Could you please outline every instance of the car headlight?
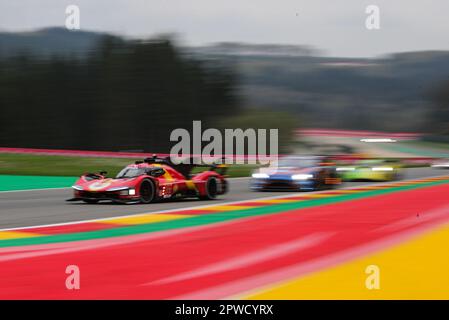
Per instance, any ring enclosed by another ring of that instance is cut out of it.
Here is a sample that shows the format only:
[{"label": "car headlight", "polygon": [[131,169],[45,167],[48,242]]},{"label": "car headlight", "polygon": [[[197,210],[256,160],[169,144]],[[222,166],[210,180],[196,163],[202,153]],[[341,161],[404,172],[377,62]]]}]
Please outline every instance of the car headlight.
[{"label": "car headlight", "polygon": [[305,180],[313,178],[313,175],[311,174],[295,174],[297,175],[292,175],[292,179],[295,180]]},{"label": "car headlight", "polygon": [[370,170],[375,171],[393,171],[393,168],[391,167],[374,167]]},{"label": "car headlight", "polygon": [[135,195],[136,193],[135,189],[129,189],[128,194],[131,195]]},{"label": "car headlight", "polygon": [[76,190],[80,191],[84,190],[81,186],[77,185],[73,185],[72,188]]},{"label": "car headlight", "polygon": [[264,178],[269,178],[269,175],[265,173],[254,173],[253,172],[252,177],[257,179]]},{"label": "car headlight", "polygon": [[115,187],[107,189],[107,191],[118,191],[127,190],[130,188],[128,187],[122,186],[124,187]]},{"label": "car headlight", "polygon": [[353,167],[340,167],[335,169],[337,170],[335,171],[353,171],[356,169]]}]

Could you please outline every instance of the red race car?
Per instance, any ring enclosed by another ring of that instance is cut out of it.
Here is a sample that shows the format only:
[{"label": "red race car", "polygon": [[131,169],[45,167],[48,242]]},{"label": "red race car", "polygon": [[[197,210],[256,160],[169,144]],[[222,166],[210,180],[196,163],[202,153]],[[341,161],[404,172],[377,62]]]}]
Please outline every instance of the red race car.
[{"label": "red race car", "polygon": [[[192,197],[197,197],[201,199],[214,199],[218,195],[224,194],[228,189],[228,183],[225,175],[226,167],[222,165],[213,165],[209,166],[189,164],[173,164],[169,158],[159,158],[154,156],[143,161],[137,161],[133,164],[127,166],[117,174],[116,178],[106,178],[106,172],[83,174],[73,187],[75,197],[67,201],[83,201],[87,203],[96,203],[103,200],[126,203],[149,203],[164,199],[170,199]],[[195,174],[191,173],[194,167],[207,167],[207,170]]]}]

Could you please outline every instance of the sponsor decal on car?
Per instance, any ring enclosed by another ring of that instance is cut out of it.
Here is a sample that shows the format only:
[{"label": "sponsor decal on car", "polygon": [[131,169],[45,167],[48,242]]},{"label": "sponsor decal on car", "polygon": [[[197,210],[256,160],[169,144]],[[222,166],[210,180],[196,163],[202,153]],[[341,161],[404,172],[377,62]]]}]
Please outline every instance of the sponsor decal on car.
[{"label": "sponsor decal on car", "polygon": [[89,190],[92,191],[97,191],[105,188],[111,185],[112,181],[112,179],[105,179],[105,180],[92,183],[89,187]]}]

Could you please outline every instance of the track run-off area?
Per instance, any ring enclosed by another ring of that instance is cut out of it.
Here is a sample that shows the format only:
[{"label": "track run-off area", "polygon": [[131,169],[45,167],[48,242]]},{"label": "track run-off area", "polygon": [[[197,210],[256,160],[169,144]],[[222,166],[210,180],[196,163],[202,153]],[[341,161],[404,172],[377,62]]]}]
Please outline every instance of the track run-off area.
[{"label": "track run-off area", "polygon": [[[63,202],[69,191],[65,189],[0,193],[0,223],[0,299],[219,299],[228,298],[251,299],[449,299],[449,256],[446,252],[449,245],[449,175],[428,169],[410,169],[406,180],[383,183],[350,184],[335,190],[308,193],[249,193],[246,179],[233,179],[234,190],[222,200],[209,202],[181,201],[144,206],[110,205],[76,205]],[[70,265],[78,266],[80,273],[80,290],[66,289],[66,268]],[[366,288],[367,267],[375,265],[379,272],[379,289]],[[33,209],[31,200],[34,196],[37,200]]]}]

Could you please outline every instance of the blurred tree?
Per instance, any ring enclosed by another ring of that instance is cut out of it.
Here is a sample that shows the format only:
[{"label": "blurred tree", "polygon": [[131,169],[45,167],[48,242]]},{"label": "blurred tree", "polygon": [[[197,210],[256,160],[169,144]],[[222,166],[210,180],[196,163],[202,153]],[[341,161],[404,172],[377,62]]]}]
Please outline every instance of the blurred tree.
[{"label": "blurred tree", "polygon": [[162,38],[144,41],[126,41],[116,37],[106,36],[86,58],[61,56],[43,57],[24,55],[0,60],[0,146],[16,147],[61,148],[103,150],[138,150],[150,152],[168,152],[171,143],[169,137],[172,130],[179,127],[190,128],[194,119],[212,123],[217,117],[238,112],[239,104],[235,93],[236,81],[233,71],[226,67],[197,60],[183,55],[172,43],[170,39]]}]

